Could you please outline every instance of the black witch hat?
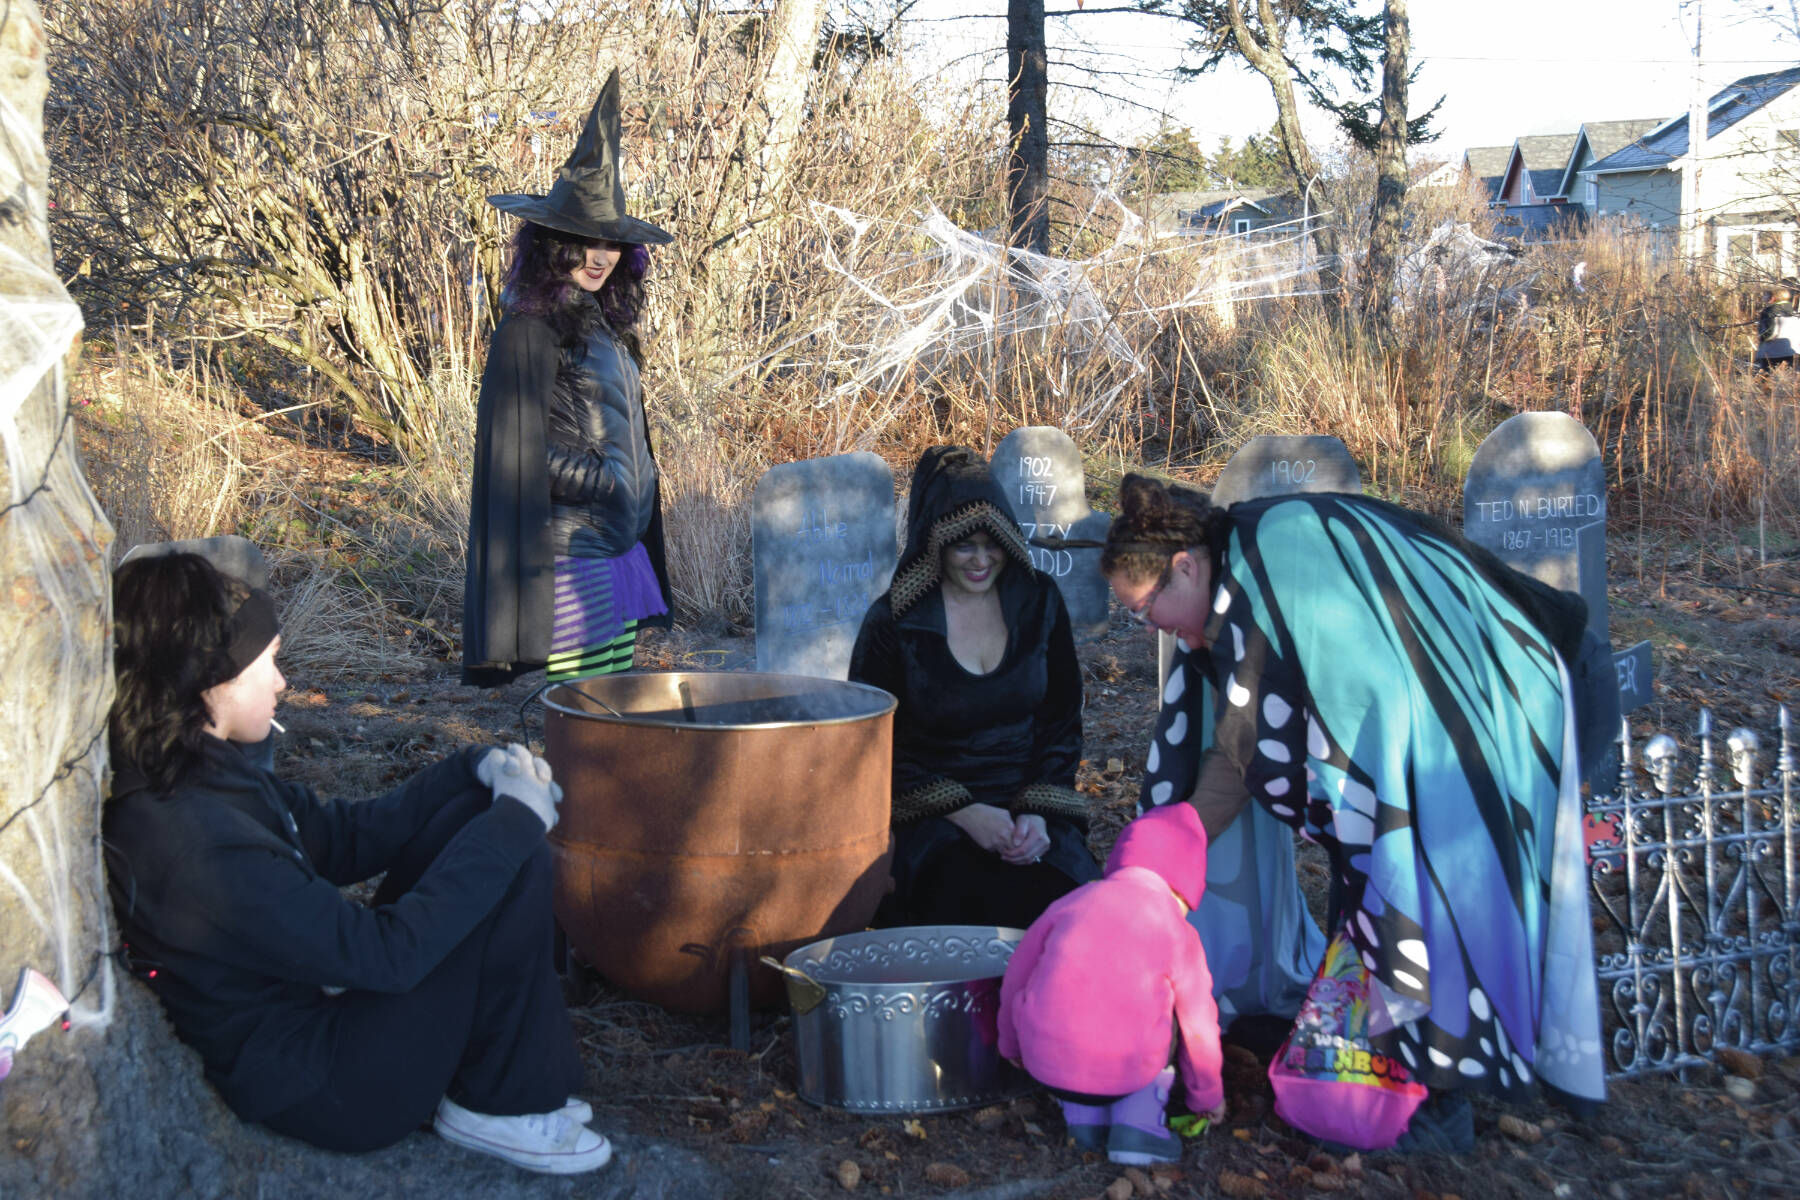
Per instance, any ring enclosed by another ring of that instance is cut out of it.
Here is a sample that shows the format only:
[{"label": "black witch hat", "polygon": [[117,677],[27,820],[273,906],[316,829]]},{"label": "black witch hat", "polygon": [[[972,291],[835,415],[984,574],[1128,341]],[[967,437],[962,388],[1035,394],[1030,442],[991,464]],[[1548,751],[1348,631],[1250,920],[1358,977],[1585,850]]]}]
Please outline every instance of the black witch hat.
[{"label": "black witch hat", "polygon": [[619,77],[616,67],[607,79],[576,144],[547,195],[507,194],[488,196],[489,204],[536,224],[580,236],[634,244],[663,244],[674,240],[671,233],[627,214],[621,167]]}]

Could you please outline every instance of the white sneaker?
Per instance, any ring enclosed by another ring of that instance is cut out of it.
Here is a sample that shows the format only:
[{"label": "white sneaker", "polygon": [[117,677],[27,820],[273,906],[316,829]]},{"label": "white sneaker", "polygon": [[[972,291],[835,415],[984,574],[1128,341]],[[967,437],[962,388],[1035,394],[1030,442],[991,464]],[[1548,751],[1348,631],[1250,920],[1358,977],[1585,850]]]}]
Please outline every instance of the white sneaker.
[{"label": "white sneaker", "polygon": [[570,1096],[565,1104],[558,1112],[578,1125],[590,1125],[593,1119],[593,1111],[589,1103],[577,1097]]},{"label": "white sneaker", "polygon": [[448,1141],[507,1160],[528,1170],[556,1174],[576,1174],[598,1169],[610,1160],[612,1148],[605,1137],[564,1115],[567,1109],[549,1113],[512,1116],[495,1116],[475,1113],[445,1098],[440,1101],[434,1123],[435,1130]]}]

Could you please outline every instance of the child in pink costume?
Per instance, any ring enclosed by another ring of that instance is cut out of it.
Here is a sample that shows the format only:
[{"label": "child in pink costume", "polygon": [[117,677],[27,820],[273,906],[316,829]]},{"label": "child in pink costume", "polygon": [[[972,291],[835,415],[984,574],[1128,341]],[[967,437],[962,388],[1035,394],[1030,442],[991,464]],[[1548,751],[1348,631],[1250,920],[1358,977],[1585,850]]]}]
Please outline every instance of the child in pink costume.
[{"label": "child in pink costume", "polygon": [[1154,809],[1125,827],[1116,842],[1103,875],[1053,903],[1028,931],[1007,966],[1001,989],[998,1049],[1059,1097],[1071,1134],[1082,1148],[1105,1149],[1113,1162],[1146,1163],[1179,1159],[1179,1139],[1167,1131],[1164,1110],[1178,1063],[1190,1110],[1216,1119],[1224,1114],[1218,1015],[1202,944],[1185,916],[1202,898],[1206,868],[1207,838],[1193,807],[1178,803]]}]

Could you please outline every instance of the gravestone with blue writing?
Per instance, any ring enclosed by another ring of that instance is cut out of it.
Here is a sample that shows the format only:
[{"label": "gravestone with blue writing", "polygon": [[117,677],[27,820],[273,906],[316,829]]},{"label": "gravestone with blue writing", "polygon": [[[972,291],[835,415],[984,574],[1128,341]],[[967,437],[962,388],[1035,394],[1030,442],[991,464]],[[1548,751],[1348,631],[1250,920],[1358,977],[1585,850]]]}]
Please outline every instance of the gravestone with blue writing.
[{"label": "gravestone with blue writing", "polygon": [[1363,487],[1359,469],[1341,439],[1326,435],[1261,435],[1250,439],[1232,456],[1215,484],[1211,497],[1213,504],[1224,508],[1243,500],[1292,494],[1325,492],[1362,493]]},{"label": "gravestone with blue writing", "polygon": [[[1086,500],[1084,469],[1078,447],[1066,433],[1054,427],[1034,426],[1014,430],[1000,442],[989,468],[1008,500],[1028,542],[1035,538],[1059,538],[1077,542],[1104,543],[1111,517],[1091,510]],[[1070,615],[1073,631],[1078,640],[1103,636],[1108,624],[1110,590],[1099,570],[1100,545],[1061,548],[1030,547],[1034,565],[1056,580]]]},{"label": "gravestone with blue writing", "polygon": [[841,679],[847,676],[850,657],[865,610],[889,585],[897,560],[894,483],[888,466],[873,453],[859,452],[775,466],[765,473],[754,490],[751,518],[756,617],[756,659],[758,671]]}]

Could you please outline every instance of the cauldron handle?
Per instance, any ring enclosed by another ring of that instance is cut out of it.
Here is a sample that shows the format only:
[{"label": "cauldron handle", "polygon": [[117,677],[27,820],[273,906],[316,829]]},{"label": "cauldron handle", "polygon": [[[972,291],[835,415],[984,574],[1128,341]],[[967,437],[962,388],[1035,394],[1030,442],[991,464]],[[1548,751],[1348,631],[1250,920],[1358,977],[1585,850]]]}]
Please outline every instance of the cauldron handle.
[{"label": "cauldron handle", "polygon": [[796,1015],[805,1015],[823,1001],[827,993],[826,988],[802,970],[788,966],[767,955],[759,957],[762,963],[783,973],[788,979],[789,999]]},{"label": "cauldron handle", "polygon": [[625,719],[624,715],[600,698],[589,693],[575,685],[573,681],[547,681],[540,685],[521,702],[519,710],[519,719],[523,741],[530,745],[530,734],[527,713],[528,708],[533,702],[537,701],[552,687],[565,686],[603,709],[616,718]]}]

